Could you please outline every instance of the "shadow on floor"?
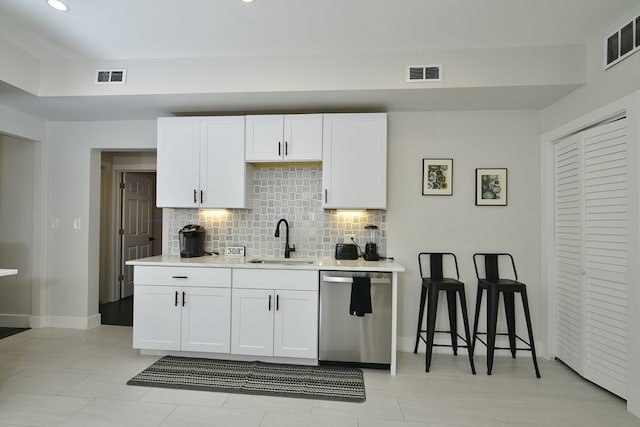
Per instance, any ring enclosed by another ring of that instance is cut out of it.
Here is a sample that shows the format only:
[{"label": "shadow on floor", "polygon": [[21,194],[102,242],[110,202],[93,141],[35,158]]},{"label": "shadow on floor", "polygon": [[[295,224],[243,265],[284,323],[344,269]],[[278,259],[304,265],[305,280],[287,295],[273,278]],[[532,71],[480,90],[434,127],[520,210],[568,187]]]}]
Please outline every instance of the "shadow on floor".
[{"label": "shadow on floor", "polygon": [[104,304],[100,304],[99,309],[101,316],[101,324],[110,325],[133,326],[133,296],[131,296],[120,300]]}]

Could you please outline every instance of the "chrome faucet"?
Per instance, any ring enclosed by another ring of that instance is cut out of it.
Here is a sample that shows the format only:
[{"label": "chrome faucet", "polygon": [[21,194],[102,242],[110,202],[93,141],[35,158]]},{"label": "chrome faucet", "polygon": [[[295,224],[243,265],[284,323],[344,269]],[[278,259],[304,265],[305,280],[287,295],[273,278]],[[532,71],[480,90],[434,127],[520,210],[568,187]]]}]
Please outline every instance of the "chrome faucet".
[{"label": "chrome faucet", "polygon": [[279,231],[281,222],[285,224],[286,233],[285,238],[285,244],[284,257],[286,258],[290,258],[290,253],[295,251],[295,243],[291,248],[289,245],[289,225],[286,219],[282,218],[278,222],[276,226],[274,237],[280,237],[280,233]]}]

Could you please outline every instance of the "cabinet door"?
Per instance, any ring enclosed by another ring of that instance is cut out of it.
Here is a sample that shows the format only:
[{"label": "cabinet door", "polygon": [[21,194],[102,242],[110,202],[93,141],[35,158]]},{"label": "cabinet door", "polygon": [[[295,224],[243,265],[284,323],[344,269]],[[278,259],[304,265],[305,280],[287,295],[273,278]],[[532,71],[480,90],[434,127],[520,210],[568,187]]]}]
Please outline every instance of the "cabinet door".
[{"label": "cabinet door", "polygon": [[318,293],[309,291],[275,290],[276,302],[274,324],[274,356],[306,358],[317,358],[318,328]]},{"label": "cabinet door", "polygon": [[260,115],[256,116],[246,116],[246,161],[276,161],[282,159],[284,147],[283,144],[283,126],[284,116],[280,115]]},{"label": "cabinet door", "polygon": [[322,114],[302,114],[300,115],[284,115],[284,159],[288,161],[322,161]]},{"label": "cabinet door", "polygon": [[182,321],[181,350],[186,351],[197,351],[223,353],[230,353],[231,303],[231,288],[184,287],[180,299],[182,306]]},{"label": "cabinet door", "polygon": [[273,315],[275,308],[274,294],[272,290],[252,289],[233,289],[232,296],[232,333],[231,350],[232,354],[256,355],[273,356]]},{"label": "cabinet door", "polygon": [[210,117],[202,118],[202,144],[200,150],[200,189],[202,193],[202,208],[247,208],[247,188],[248,180],[244,154],[245,134],[245,117],[234,117]]},{"label": "cabinet door", "polygon": [[201,118],[158,118],[157,170],[157,199],[156,203],[158,207],[197,207],[199,203],[199,169]]},{"label": "cabinet door", "polygon": [[387,143],[387,117],[385,113],[373,114],[325,114],[323,120],[323,208],[360,209],[386,209]]},{"label": "cabinet door", "polygon": [[136,285],[134,291],[133,347],[141,349],[168,350],[180,350],[181,321],[180,288],[169,286],[158,286]]}]

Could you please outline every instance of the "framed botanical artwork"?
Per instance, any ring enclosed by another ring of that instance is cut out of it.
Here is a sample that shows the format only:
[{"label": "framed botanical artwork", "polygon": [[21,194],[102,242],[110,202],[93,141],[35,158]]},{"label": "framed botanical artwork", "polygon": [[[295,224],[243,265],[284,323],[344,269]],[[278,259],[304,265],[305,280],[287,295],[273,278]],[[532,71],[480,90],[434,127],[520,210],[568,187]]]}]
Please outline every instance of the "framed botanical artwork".
[{"label": "framed botanical artwork", "polygon": [[508,187],[507,178],[507,168],[482,169],[478,168],[476,171],[476,200],[475,204],[478,206],[507,206],[507,191]]},{"label": "framed botanical artwork", "polygon": [[422,195],[443,195],[448,196],[452,195],[453,159],[423,159],[423,172]]}]

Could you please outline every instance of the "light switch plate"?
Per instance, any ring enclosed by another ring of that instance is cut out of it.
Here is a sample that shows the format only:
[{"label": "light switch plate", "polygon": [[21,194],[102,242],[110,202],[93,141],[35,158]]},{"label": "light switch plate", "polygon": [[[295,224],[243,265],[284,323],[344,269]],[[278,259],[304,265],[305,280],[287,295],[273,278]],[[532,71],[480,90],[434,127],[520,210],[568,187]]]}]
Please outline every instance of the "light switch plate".
[{"label": "light switch plate", "polygon": [[228,256],[244,257],[245,255],[245,247],[243,246],[230,246],[225,248],[225,255]]}]

